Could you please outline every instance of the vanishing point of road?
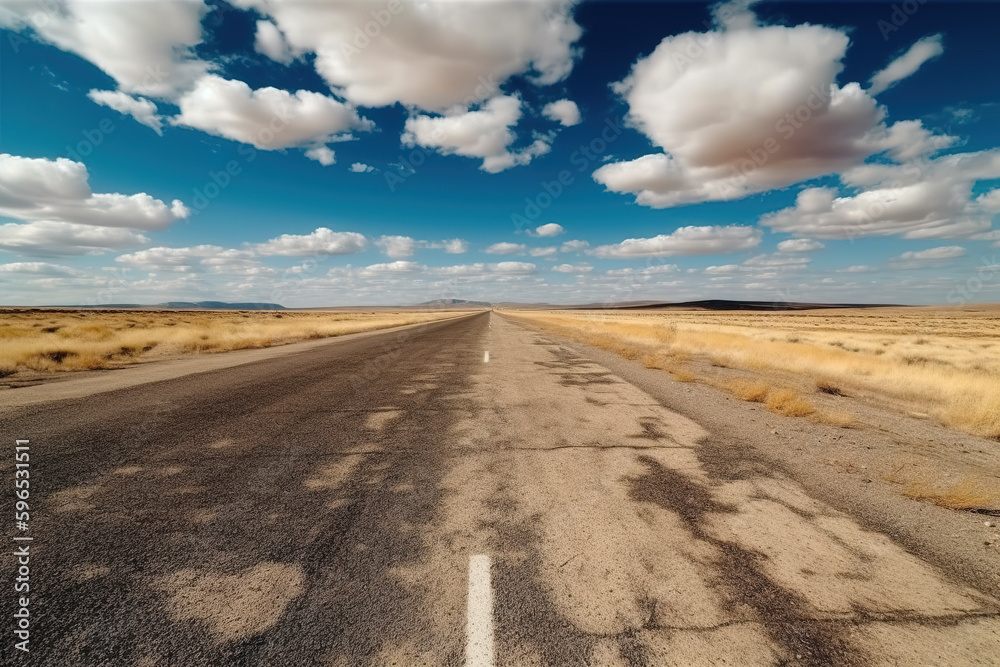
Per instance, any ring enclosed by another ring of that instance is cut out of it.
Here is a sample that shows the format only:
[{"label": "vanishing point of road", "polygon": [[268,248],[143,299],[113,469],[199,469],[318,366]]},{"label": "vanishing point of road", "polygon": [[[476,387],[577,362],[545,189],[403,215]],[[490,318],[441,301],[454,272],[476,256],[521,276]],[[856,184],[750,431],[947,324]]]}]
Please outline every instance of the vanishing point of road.
[{"label": "vanishing point of road", "polygon": [[[882,534],[815,498],[781,471],[739,464],[741,454],[572,346],[490,311],[397,330],[324,342],[296,352],[90,395],[38,401],[4,410],[0,417],[7,438],[30,438],[32,450],[32,632],[30,657],[14,655],[7,595],[4,664],[165,666],[236,665],[543,665],[1000,664],[1000,617],[997,599],[941,571]],[[13,457],[0,466],[9,481]],[[4,572],[14,571],[8,548]]]}]

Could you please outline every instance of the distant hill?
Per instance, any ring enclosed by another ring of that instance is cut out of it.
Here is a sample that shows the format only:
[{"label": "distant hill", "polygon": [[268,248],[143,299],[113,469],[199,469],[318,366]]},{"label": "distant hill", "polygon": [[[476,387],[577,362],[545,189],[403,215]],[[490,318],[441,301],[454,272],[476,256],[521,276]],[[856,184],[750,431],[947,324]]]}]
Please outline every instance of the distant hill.
[{"label": "distant hill", "polygon": [[[864,304],[799,302],[781,301],[747,301],[714,299],[672,303],[668,302],[638,303],[634,304],[608,304],[589,306],[618,309],[692,309],[715,310],[751,310],[758,311],[767,310],[771,311],[852,308],[871,308],[898,307],[900,304]],[[584,308],[588,306],[577,306],[577,308]]]},{"label": "distant hill", "polygon": [[417,304],[412,307],[423,308],[461,307],[491,307],[492,303],[480,301],[470,301],[459,299],[437,299]]},{"label": "distant hill", "polygon": [[202,301],[198,302],[166,302],[158,304],[154,307],[180,309],[216,309],[239,310],[286,310],[286,308],[280,304],[261,302],[237,302],[233,303],[217,301]]},{"label": "distant hill", "polygon": [[128,303],[114,304],[59,305],[47,306],[38,306],[42,308],[111,310],[128,309],[178,309],[237,310],[287,310],[284,306],[275,303],[245,302],[232,303],[217,301],[185,302],[181,301],[172,301],[152,305],[146,304],[132,304]]}]

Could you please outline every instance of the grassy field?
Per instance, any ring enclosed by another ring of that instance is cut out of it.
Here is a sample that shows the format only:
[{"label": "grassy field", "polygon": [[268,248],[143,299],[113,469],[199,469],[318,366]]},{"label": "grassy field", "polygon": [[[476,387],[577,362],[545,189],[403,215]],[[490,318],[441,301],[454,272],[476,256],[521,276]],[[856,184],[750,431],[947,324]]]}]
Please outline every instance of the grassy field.
[{"label": "grassy field", "polygon": [[189,353],[218,352],[240,349],[261,348],[302,340],[330,337],[440,319],[458,314],[454,312],[331,312],[92,310],[11,310],[0,311],[0,375],[8,375],[22,371],[69,371],[118,367],[137,362]]},{"label": "grassy field", "polygon": [[[520,311],[507,313],[561,334],[642,360],[647,366],[667,369],[679,380],[712,383],[742,399],[762,402],[775,412],[846,425],[850,417],[817,411],[809,400],[808,392],[867,396],[883,399],[906,410],[932,415],[948,426],[976,435],[1000,439],[1000,309],[970,309],[888,308],[775,312],[663,311]],[[703,360],[712,365],[752,371],[755,379],[718,379],[696,372],[693,360]],[[784,386],[790,378],[797,389]]]}]

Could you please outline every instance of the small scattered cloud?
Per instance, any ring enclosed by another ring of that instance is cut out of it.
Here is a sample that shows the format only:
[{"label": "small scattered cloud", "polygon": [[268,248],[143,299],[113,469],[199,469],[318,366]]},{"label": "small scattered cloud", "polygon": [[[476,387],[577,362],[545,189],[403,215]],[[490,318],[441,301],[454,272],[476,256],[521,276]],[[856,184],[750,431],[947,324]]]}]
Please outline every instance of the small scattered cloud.
[{"label": "small scattered cloud", "polygon": [[495,243],[486,248],[485,252],[489,254],[499,254],[503,255],[518,254],[523,254],[526,252],[526,248],[525,244],[520,244],[508,242],[498,242],[500,243]]},{"label": "small scattered cloud", "polygon": [[681,255],[725,254],[753,248],[760,244],[763,232],[753,227],[732,225],[730,226],[696,226],[682,227],[668,234],[664,234],[651,238],[641,238],[627,239],[617,244],[599,246],[590,252],[598,257],[613,258],[647,257]]},{"label": "small scattered cloud", "polygon": [[152,129],[157,134],[162,136],[162,129],[163,119],[158,113],[158,109],[155,103],[145,98],[139,97],[134,97],[119,91],[99,90],[93,89],[88,92],[88,97],[96,103],[114,110],[124,115],[131,116],[138,122]]},{"label": "small scattered cloud", "polygon": [[915,43],[903,54],[891,62],[882,70],[873,75],[870,80],[869,91],[870,95],[878,95],[893,86],[900,81],[913,75],[926,62],[941,55],[944,51],[941,34],[937,34],[920,39]]},{"label": "small scattered cloud", "polygon": [[562,234],[566,231],[562,226],[556,223],[547,223],[536,228],[530,235],[543,238],[551,238]]},{"label": "small scattered cloud", "polygon": [[815,239],[792,239],[780,242],[778,245],[778,251],[785,253],[810,252],[816,251],[825,248],[824,244],[816,240]]},{"label": "small scattered cloud", "polygon": [[581,122],[581,115],[578,106],[572,100],[566,99],[562,99],[545,105],[542,110],[542,113],[546,118],[559,123],[563,126],[568,127],[576,125]]},{"label": "small scattered cloud", "polygon": [[416,240],[407,236],[381,236],[375,243],[382,251],[385,255],[391,258],[403,258],[413,256],[416,245]]}]

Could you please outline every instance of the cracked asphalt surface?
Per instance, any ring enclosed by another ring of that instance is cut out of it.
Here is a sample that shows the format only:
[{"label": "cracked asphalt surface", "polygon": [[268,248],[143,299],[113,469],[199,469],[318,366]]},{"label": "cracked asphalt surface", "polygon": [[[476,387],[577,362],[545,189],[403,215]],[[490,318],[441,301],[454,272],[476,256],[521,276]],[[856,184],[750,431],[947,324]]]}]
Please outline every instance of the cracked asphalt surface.
[{"label": "cracked asphalt surface", "polygon": [[[722,665],[1000,664],[1000,607],[995,597],[946,575],[892,541],[811,496],[793,480],[715,446],[705,429],[559,341],[489,312],[320,346],[255,362],[77,398],[19,407],[0,414],[6,438],[29,438],[32,446],[32,629],[30,657],[2,648],[11,665],[464,665],[469,558],[480,553],[491,558],[496,665]],[[0,463],[5,479],[12,479],[13,456]],[[15,568],[8,549],[3,571]],[[3,511],[14,511],[8,492]]]}]

